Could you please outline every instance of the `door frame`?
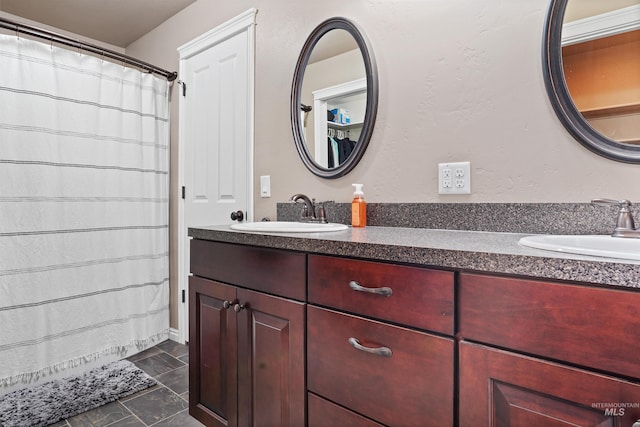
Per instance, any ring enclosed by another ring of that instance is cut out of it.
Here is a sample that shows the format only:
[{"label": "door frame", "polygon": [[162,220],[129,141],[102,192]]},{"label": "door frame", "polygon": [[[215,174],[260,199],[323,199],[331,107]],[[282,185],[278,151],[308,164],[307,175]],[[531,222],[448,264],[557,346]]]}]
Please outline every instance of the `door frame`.
[{"label": "door frame", "polygon": [[[185,75],[185,60],[242,32],[247,32],[247,64],[248,68],[247,103],[247,135],[248,139],[247,158],[247,220],[251,221],[253,217],[254,205],[254,185],[253,181],[254,157],[254,112],[255,100],[254,96],[255,64],[255,30],[257,9],[252,8],[179,47],[179,75]],[[182,196],[182,189],[185,184],[185,118],[183,113],[185,100],[182,86],[179,90],[179,114],[178,173],[178,228],[178,294],[176,299],[178,306],[178,322],[177,341],[184,344],[188,339],[188,278],[191,274],[189,270],[189,265],[185,258],[187,231],[185,221],[185,200]],[[182,298],[182,292],[186,294],[183,302]]]}]

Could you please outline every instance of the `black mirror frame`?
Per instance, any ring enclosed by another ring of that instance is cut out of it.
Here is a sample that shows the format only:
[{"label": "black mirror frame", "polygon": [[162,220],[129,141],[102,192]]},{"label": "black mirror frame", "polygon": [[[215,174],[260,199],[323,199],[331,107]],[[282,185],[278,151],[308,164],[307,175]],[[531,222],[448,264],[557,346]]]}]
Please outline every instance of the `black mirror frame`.
[{"label": "black mirror frame", "polygon": [[[356,166],[364,154],[371,138],[376,118],[378,101],[378,79],[376,63],[368,42],[363,32],[350,20],[340,17],[336,17],[325,20],[315,28],[305,42],[295,68],[292,87],[290,107],[291,123],[295,144],[300,157],[308,170],[319,177],[332,179],[344,176]],[[330,31],[340,29],[350,33],[354,38],[362,54],[365,67],[367,86],[367,102],[363,127],[355,149],[347,159],[337,167],[330,169],[322,167],[315,162],[310,154],[303,136],[300,118],[301,92],[305,69],[313,49],[321,37]]]},{"label": "black mirror frame", "polygon": [[563,68],[561,39],[564,16],[568,0],[552,0],[546,18],[543,48],[543,70],[546,89],[552,105],[562,124],[577,141],[593,152],[606,158],[622,162],[638,164],[640,160],[640,146],[621,143],[604,136],[591,126],[578,110],[573,101],[565,81]]}]

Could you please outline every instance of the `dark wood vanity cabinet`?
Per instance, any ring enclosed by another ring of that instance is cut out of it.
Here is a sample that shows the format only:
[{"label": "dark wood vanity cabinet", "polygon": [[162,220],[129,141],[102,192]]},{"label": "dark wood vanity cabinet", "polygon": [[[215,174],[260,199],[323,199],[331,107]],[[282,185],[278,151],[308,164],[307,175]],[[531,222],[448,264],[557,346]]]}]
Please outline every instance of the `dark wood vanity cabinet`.
[{"label": "dark wood vanity cabinet", "polygon": [[189,388],[190,414],[207,426],[305,426],[305,377],[304,373],[305,303],[294,298],[305,295],[306,256],[302,254],[194,240],[192,246],[191,276],[189,283],[190,323],[190,369]]},{"label": "dark wood vanity cabinet", "polygon": [[460,426],[475,425],[500,426],[631,426],[640,416],[640,293],[636,292],[541,281],[467,274],[461,274],[460,279],[459,316],[460,324],[458,336],[463,339],[459,345],[459,390]]},{"label": "dark wood vanity cabinet", "polygon": [[198,240],[192,240],[190,285],[190,413],[207,426],[373,427],[454,426],[599,426],[631,427],[640,417],[640,291],[449,271]]},{"label": "dark wood vanity cabinet", "polygon": [[454,341],[452,337],[436,335],[430,331],[453,336],[453,316],[454,286],[453,273],[419,268],[323,256],[309,255],[307,327],[307,368],[309,409],[308,420],[310,427],[349,425],[360,426],[452,426],[454,417]]}]

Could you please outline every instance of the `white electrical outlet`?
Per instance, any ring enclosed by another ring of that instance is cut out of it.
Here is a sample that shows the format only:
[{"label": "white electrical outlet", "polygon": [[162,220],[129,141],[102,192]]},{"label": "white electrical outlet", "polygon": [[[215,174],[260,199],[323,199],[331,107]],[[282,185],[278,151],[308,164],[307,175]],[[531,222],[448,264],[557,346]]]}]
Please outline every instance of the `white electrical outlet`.
[{"label": "white electrical outlet", "polygon": [[439,194],[471,194],[471,187],[470,183],[471,179],[470,168],[470,162],[458,162],[454,163],[439,163],[439,175],[438,180]]}]

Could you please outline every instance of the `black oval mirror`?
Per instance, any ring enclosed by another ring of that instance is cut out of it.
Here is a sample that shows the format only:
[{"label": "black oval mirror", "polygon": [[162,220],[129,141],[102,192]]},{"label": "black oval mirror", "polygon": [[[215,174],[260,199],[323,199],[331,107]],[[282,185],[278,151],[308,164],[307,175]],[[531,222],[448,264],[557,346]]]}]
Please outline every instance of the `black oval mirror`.
[{"label": "black oval mirror", "polygon": [[[568,6],[578,10],[588,3],[581,0],[553,0],[550,5],[546,21],[543,51],[544,80],[549,98],[556,113],[562,123],[574,138],[590,150],[609,159],[630,163],[640,163],[640,98],[633,100],[600,101],[596,106],[583,100],[587,98],[603,100],[603,92],[592,94],[583,94],[578,83],[578,75],[592,73],[598,59],[591,55],[592,51],[601,50],[602,46],[620,42],[613,40],[623,35],[622,43],[631,46],[625,55],[636,58],[627,65],[617,65],[611,68],[620,70],[631,66],[630,74],[633,81],[627,83],[637,88],[631,92],[640,93],[640,75],[637,71],[639,34],[638,25],[621,25],[619,21],[613,25],[616,29],[604,30],[601,24],[607,21],[601,18],[626,14],[632,16],[635,9],[635,20],[637,24],[637,3],[625,12],[621,9],[612,11],[597,11],[595,17],[585,17],[590,14],[577,15],[576,19],[565,19]],[[600,82],[583,83],[581,87],[589,87],[591,91],[605,87],[601,82],[604,73],[600,73]],[[620,82],[620,78],[607,72],[609,81]],[[593,35],[577,37],[575,32],[585,32]],[[585,24],[590,20],[598,23],[595,28]],[[607,7],[610,2],[595,2],[601,7]],[[582,55],[582,59],[576,60],[571,56],[575,53]],[[599,44],[596,48],[590,47],[586,42]],[[628,41],[629,37],[636,40],[629,45]],[[615,89],[619,93],[625,90]]]},{"label": "black oval mirror", "polygon": [[363,32],[352,22],[344,18],[337,17],[328,19],[315,28],[306,41],[297,62],[293,79],[290,108],[291,125],[297,150],[305,166],[315,175],[325,178],[338,178],[350,172],[358,163],[364,154],[372,134],[377,111],[378,93],[378,81],[375,60]]}]

